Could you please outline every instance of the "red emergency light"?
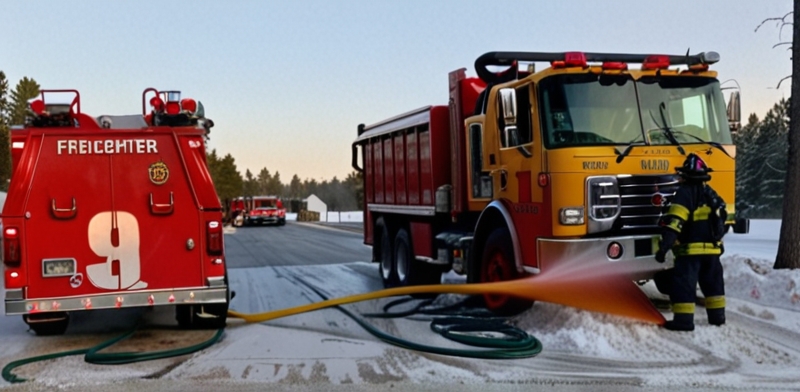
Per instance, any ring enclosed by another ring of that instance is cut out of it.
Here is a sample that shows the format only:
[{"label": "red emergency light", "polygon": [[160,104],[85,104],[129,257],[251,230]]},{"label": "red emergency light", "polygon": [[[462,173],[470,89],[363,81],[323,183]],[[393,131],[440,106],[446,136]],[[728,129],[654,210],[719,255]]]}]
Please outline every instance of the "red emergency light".
[{"label": "red emergency light", "polygon": [[163,111],[164,109],[164,104],[163,100],[159,97],[158,96],[154,96],[150,101],[150,105],[152,106],[154,111],[159,112]]},{"label": "red emergency light", "polygon": [[623,62],[604,62],[602,65],[602,69],[605,70],[627,70],[628,68],[628,64]]},{"label": "red emergency light", "polygon": [[582,52],[565,52],[564,55],[564,60],[560,61],[556,60],[551,62],[551,67],[556,68],[578,67],[585,68],[587,65],[586,55]]},{"label": "red emergency light", "polygon": [[173,115],[178,114],[180,113],[181,107],[179,102],[170,101],[166,103],[166,105],[165,110],[167,114]]},{"label": "red emergency light", "polygon": [[19,265],[21,259],[20,250],[19,231],[14,227],[6,227],[3,232],[3,260],[6,265]]},{"label": "red emergency light", "polygon": [[554,68],[560,68],[577,67],[586,68],[586,55],[581,52],[568,52],[564,54],[564,60],[558,60],[550,62],[550,66]]},{"label": "red emergency light", "polygon": [[190,98],[185,98],[180,101],[180,105],[183,111],[187,111],[191,113],[195,113],[197,109],[197,104],[195,100]]},{"label": "red emergency light", "polygon": [[647,56],[642,64],[642,69],[644,70],[663,69],[667,69],[670,64],[669,56],[665,55],[651,55]]},{"label": "red emergency light", "polygon": [[30,105],[31,110],[38,115],[40,115],[44,114],[45,110],[45,105],[43,101],[39,99],[38,99],[31,102]]},{"label": "red emergency light", "polygon": [[587,61],[584,52],[566,52],[564,58],[565,56],[564,62],[566,67],[587,67]]}]

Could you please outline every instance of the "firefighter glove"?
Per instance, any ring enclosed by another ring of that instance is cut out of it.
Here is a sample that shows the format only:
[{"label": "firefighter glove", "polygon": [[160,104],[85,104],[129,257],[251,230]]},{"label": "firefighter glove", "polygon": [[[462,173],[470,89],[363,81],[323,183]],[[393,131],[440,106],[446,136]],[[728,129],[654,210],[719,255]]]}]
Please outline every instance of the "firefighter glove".
[{"label": "firefighter glove", "polygon": [[656,252],[655,257],[656,261],[660,263],[664,263],[667,250],[665,248],[661,248]]}]

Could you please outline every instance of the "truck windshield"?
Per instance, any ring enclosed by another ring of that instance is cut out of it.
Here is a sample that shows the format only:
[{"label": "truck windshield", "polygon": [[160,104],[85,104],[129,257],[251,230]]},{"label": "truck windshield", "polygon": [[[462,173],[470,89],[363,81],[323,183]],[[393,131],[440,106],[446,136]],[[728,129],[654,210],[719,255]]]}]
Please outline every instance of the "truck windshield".
[{"label": "truck windshield", "polygon": [[680,144],[707,143],[732,144],[724,101],[717,79],[687,76],[665,77],[647,77],[635,82],[629,75],[608,75],[580,74],[576,75],[555,75],[542,80],[539,87],[541,119],[547,148],[578,146],[646,144],[676,144],[669,138],[674,137]]}]

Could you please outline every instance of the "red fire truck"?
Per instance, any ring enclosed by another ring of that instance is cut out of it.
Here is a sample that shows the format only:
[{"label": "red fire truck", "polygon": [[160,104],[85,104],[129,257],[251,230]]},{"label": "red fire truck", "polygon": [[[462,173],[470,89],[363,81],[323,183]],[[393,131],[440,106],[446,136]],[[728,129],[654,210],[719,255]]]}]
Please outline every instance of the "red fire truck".
[{"label": "red fire truck", "polygon": [[276,196],[254,196],[250,197],[240,197],[232,200],[230,210],[234,213],[233,226],[245,226],[269,224],[283,226],[286,221],[286,210],[281,200]]},{"label": "red fire truck", "polygon": [[[132,307],[175,306],[177,322],[183,327],[216,328],[225,324],[229,299],[225,258],[223,252],[222,209],[207,167],[204,138],[214,122],[205,118],[202,104],[192,99],[180,99],[180,92],[147,88],[142,95],[142,115],[92,117],[82,112],[79,92],[75,90],[41,90],[41,97],[30,103],[31,114],[24,125],[11,130],[12,177],[2,215],[3,270],[6,315],[23,315],[25,322],[38,334],[60,334],[66,330],[71,312]],[[54,103],[66,96],[66,104]]]},{"label": "red fire truck", "polygon": [[[489,52],[474,62],[478,77],[467,77],[464,68],[449,73],[449,105],[426,106],[368,126],[361,124],[352,147],[353,168],[363,172],[365,200],[365,243],[371,244],[385,287],[438,283],[444,270],[467,275],[467,282],[503,281],[539,273],[566,259],[604,262],[636,263],[644,273],[634,279],[651,279],[660,265],[653,260],[659,236],[658,222],[679,185],[674,170],[690,152],[701,154],[714,171],[711,184],[727,202],[727,212],[735,232],[746,232],[747,220],[734,220],[735,149],[729,124],[739,112],[735,104],[727,110],[715,72],[708,68],[720,58],[714,51],[690,56],[569,52],[563,53]],[[484,295],[487,306],[498,313],[517,313],[533,303],[508,296]],[[548,66],[536,72],[542,62]]]}]

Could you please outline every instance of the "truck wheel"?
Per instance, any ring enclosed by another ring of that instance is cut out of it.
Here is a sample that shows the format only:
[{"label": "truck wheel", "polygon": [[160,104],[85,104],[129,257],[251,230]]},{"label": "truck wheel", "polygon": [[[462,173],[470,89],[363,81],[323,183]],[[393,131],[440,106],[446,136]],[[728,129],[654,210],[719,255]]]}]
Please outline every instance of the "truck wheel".
[{"label": "truck wheel", "polygon": [[379,219],[376,224],[376,232],[379,233],[379,266],[379,270],[383,284],[385,288],[397,287],[397,276],[395,271],[393,253],[393,248],[389,233],[388,227],[383,223],[383,219]]},{"label": "truck wheel", "polygon": [[[517,279],[523,276],[517,271],[513,255],[513,246],[508,228],[502,227],[492,231],[485,244],[481,261],[481,282],[499,282]],[[487,308],[498,315],[510,316],[523,312],[532,306],[533,301],[527,300],[505,295],[484,294],[483,298]]]},{"label": "truck wheel", "polygon": [[394,247],[394,264],[399,286],[421,285],[436,284],[441,283],[441,270],[436,266],[417,260],[414,254],[410,236],[405,228],[401,228],[398,232],[395,238]]},{"label": "truck wheel", "polygon": [[61,335],[65,333],[69,323],[69,315],[65,312],[49,312],[47,313],[43,313],[24,315],[23,318],[24,322],[39,336]]}]

